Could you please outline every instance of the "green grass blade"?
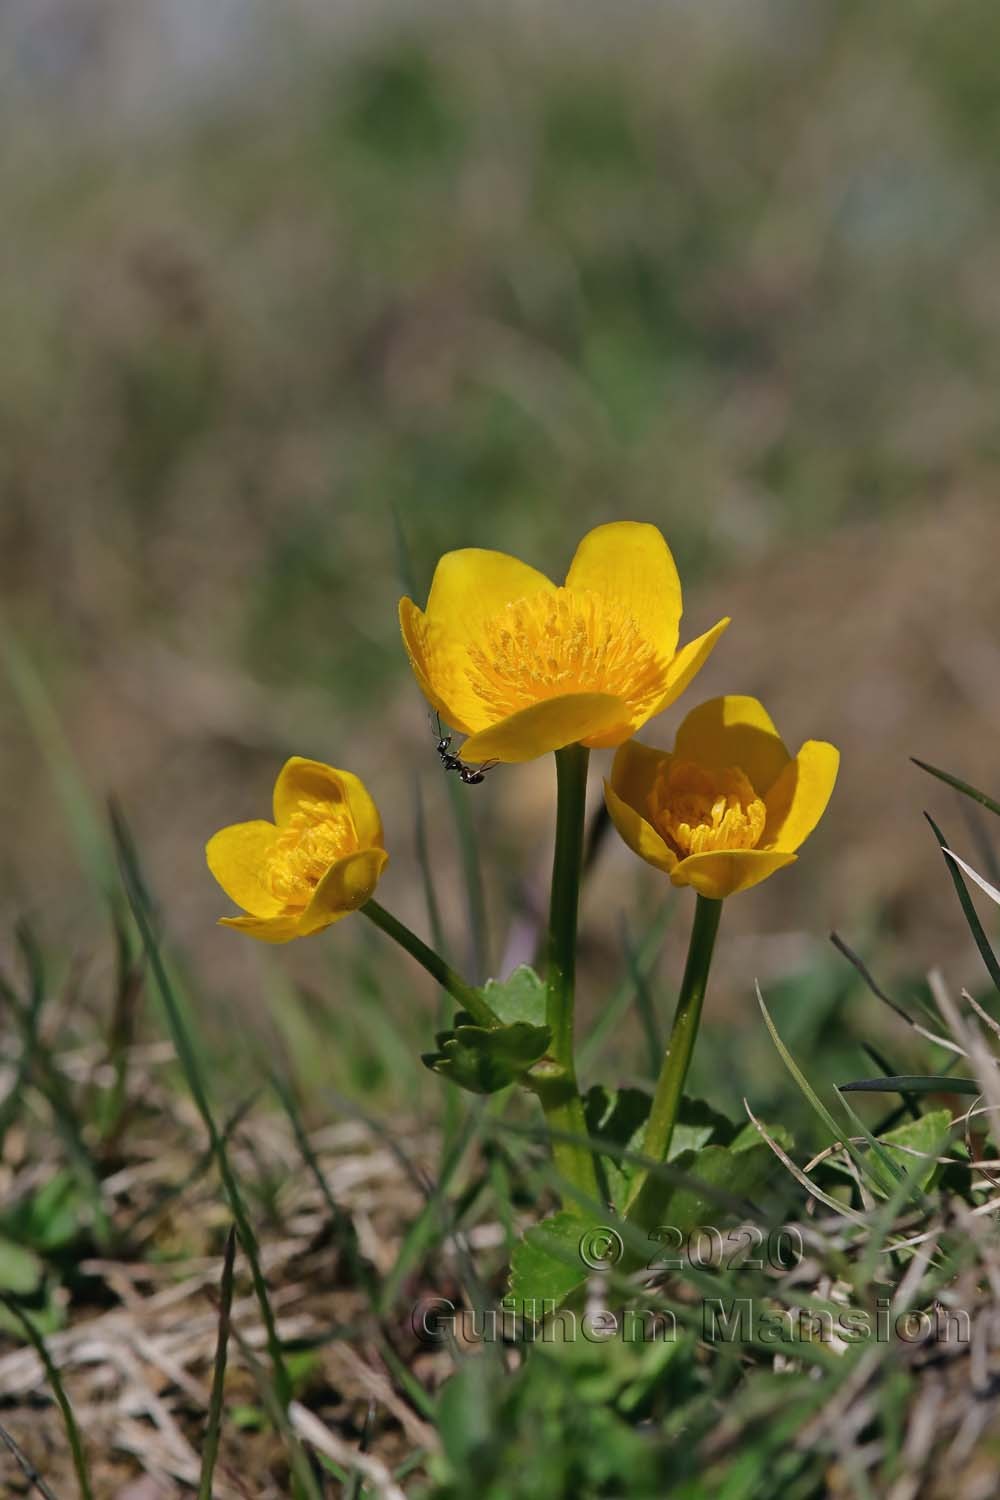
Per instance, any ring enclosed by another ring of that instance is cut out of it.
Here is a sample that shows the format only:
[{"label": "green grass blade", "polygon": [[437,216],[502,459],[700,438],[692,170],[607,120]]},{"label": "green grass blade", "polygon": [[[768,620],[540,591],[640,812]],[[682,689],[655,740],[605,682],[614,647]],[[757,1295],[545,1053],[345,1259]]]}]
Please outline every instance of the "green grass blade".
[{"label": "green grass blade", "polygon": [[477,1137],[485,1116],[480,1112],[478,1119],[471,1112],[447,1160],[443,1163],[439,1176],[423,1207],[405,1235],[393,1266],[383,1281],[380,1291],[378,1309],[380,1316],[386,1315],[392,1307],[404,1280],[439,1231],[441,1217],[446,1205],[446,1195],[458,1167],[468,1148]]},{"label": "green grass blade", "polygon": [[277,1070],[271,1070],[270,1077],[272,1086],[289,1120],[300,1154],[315,1182],[328,1211],[337,1245],[344,1253],[352,1283],[365,1291],[371,1302],[374,1296],[374,1274],[359,1250],[354,1223],[335,1200],[304,1126],[293,1089]]},{"label": "green grass blade", "polygon": [[404,594],[415,601],[418,595],[412,552],[407,539],[399,508],[395,502],[391,502],[390,507],[396,556],[396,564],[400,585]]},{"label": "green grass blade", "polygon": [[[615,1032],[636,996],[634,973],[631,966],[603,1008],[597,1021],[578,1049],[578,1061],[581,1071],[596,1061],[607,1038]],[[655,914],[635,947],[635,972],[648,979],[662,948],[663,940],[673,916],[675,905],[672,900],[664,904]]]},{"label": "green grass blade", "polygon": [[949,852],[948,846],[938,826],[930,815],[925,812],[925,816],[939,844],[969,927],[994,986],[1000,994],[1000,966],[983,928],[962,874]]},{"label": "green grass blade", "polygon": [[204,1441],[197,1500],[212,1500],[212,1484],[219,1446],[223,1413],[225,1380],[234,1280],[236,1241],[235,1226],[230,1229],[226,1242],[220,1288],[218,1332],[208,1419]]},{"label": "green grass blade", "polygon": [[[842,1099],[842,1103],[857,1132],[865,1138],[878,1166],[885,1175],[884,1180],[880,1182],[881,1191],[889,1196],[897,1185],[905,1179],[905,1172],[891,1158],[888,1153],[846,1099]],[[915,1201],[922,1207],[927,1200],[919,1189],[915,1195]],[[870,1175],[877,1180],[880,1173],[873,1171],[869,1162]]]},{"label": "green grass blade", "polygon": [[869,1164],[814,1091],[781,1039],[765,1004],[759,985],[755,984],[757,999],[772,1040],[787,1069],[808,1102],[830,1132],[834,1141],[841,1142],[865,1177],[871,1176]]},{"label": "green grass blade", "polygon": [[[433,947],[447,961],[449,957],[433,872],[433,867],[427,833],[427,824],[422,784],[419,776],[414,776],[414,825],[415,843],[423,887],[429,927]],[[442,1126],[442,1161],[447,1157],[454,1139],[460,1116],[461,1108],[457,1090],[445,1088],[444,1093],[444,1116]],[[437,1030],[442,1031],[448,1028],[451,1005],[451,1000],[446,990],[440,988],[437,1016]]]},{"label": "green grass blade", "polygon": [[[13,987],[0,976],[0,994],[10,1007],[21,1034],[20,1088],[31,1081],[46,1100],[84,1196],[88,1201],[95,1241],[105,1250],[111,1243],[112,1229],[104,1204],[100,1179],[71,1090],[64,1075],[42,1043],[40,1035],[40,1015],[46,992],[45,970],[41,951],[28,927],[22,923],[17,928],[17,940],[28,975],[28,996],[22,1003]],[[1,1123],[5,1130],[10,1122],[6,1117]],[[16,1108],[18,1101],[10,1100],[11,1108]]]},{"label": "green grass blade", "polygon": [[478,840],[469,799],[470,789],[464,786],[457,776],[451,775],[447,777],[447,787],[459,851],[463,883],[466,895],[470,940],[469,960],[472,982],[481,984],[489,975],[489,940],[484,887]]},{"label": "green grass blade", "polygon": [[151,924],[143,883],[136,864],[129,834],[117,810],[112,809],[112,820],[125,889],[161,1001],[173,1042],[193,1100],[202,1118],[240,1239],[250,1265],[255,1294],[260,1307],[277,1390],[284,1405],[291,1399],[292,1387],[283,1356],[253,1230],[230,1163],[225,1143],[216,1126],[194,1047]]},{"label": "green grass blade", "polygon": [[926,772],[940,780],[995,814],[1000,815],[1000,803],[957,777],[916,757],[911,757],[912,762]]},{"label": "green grass blade", "polygon": [[983,1091],[974,1080],[942,1074],[934,1075],[901,1075],[852,1081],[848,1083],[837,1085],[839,1092],[914,1093],[950,1092],[965,1095],[977,1096]]},{"label": "green grass blade", "polygon": [[629,931],[627,919],[622,917],[622,942],[627,964],[627,971],[633,987],[636,1006],[639,1016],[647,1049],[648,1073],[653,1080],[657,1077],[663,1062],[664,1044],[654,1004],[645,973],[640,963],[638,951]]},{"label": "green grass blade", "polygon": [[59,1374],[51,1358],[45,1340],[18,1303],[5,1294],[0,1293],[0,1300],[21,1326],[39,1358],[62,1415],[80,1492],[81,1500],[94,1500],[94,1492],[91,1486],[87,1461],[78,1426],[69,1400]]},{"label": "green grass blade", "polygon": [[270,1421],[283,1438],[291,1471],[293,1500],[323,1500],[315,1472],[307,1454],[288,1416],[288,1401],[283,1399],[274,1383],[268,1379],[266,1371],[237,1327],[233,1326],[230,1333],[240,1350],[241,1355],[255,1382],[262,1405]]},{"label": "green grass blade", "polygon": [[41,676],[19,641],[0,618],[0,656],[15,697],[48,769],[76,848],[78,861],[83,872],[96,887],[108,895],[114,888],[114,866],[104,828],[94,799],[80,773],[77,760],[66,737]]}]

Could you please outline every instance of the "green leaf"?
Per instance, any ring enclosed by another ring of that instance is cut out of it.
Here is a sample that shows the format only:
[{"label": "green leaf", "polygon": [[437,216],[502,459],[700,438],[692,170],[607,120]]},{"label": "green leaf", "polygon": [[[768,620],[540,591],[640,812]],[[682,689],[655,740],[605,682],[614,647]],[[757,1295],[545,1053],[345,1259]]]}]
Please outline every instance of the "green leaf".
[{"label": "green leaf", "polygon": [[515,1081],[546,1053],[551,1037],[549,1028],[518,1021],[491,1029],[471,1024],[464,1013],[460,1013],[453,1031],[439,1033],[436,1039],[438,1051],[422,1055],[422,1060],[428,1068],[471,1092],[486,1094],[496,1092]]},{"label": "green leaf", "polygon": [[39,1257],[30,1250],[5,1238],[0,1238],[0,1290],[18,1297],[28,1297],[37,1291],[43,1281],[44,1267]]},{"label": "green leaf", "polygon": [[973,1096],[978,1096],[983,1090],[974,1080],[943,1074],[932,1075],[902,1075],[853,1081],[837,1086],[840,1092],[909,1093],[947,1092]]},{"label": "green leaf", "polygon": [[[574,1289],[583,1284],[593,1271],[581,1251],[582,1246],[585,1252],[597,1226],[597,1222],[565,1210],[528,1229],[512,1254],[508,1296],[504,1304],[518,1315],[540,1321],[544,1313],[558,1306]],[[607,1227],[612,1229],[610,1209]],[[610,1260],[616,1258],[612,1249]]]},{"label": "green leaf", "polygon": [[[752,1121],[748,1121],[729,1143],[729,1150],[735,1155],[749,1150],[762,1143],[761,1135]],[[786,1127],[780,1124],[772,1124],[763,1120],[762,1124],[768,1135],[788,1153],[794,1148],[794,1137]]]},{"label": "green leaf", "polygon": [[[667,1156],[667,1162],[673,1162],[688,1151],[698,1151],[710,1144],[732,1147],[734,1139],[738,1138],[736,1127],[723,1115],[714,1109],[704,1100],[685,1098],[681,1104]],[[760,1142],[758,1136],[753,1144]]]},{"label": "green leaf", "polygon": [[504,1024],[524,1022],[537,1027],[544,1026],[546,1019],[546,991],[544,982],[529,965],[521,965],[513,971],[506,980],[489,979],[482,990],[483,997]]},{"label": "green leaf", "polygon": [[3,1227],[13,1238],[43,1253],[57,1252],[72,1244],[90,1224],[90,1197],[72,1171],[65,1169],[57,1172],[37,1191],[12,1208],[2,1221]]},{"label": "green leaf", "polygon": [[[617,1149],[615,1154],[600,1157],[610,1200],[623,1211],[628,1200],[630,1186],[637,1173],[644,1170],[636,1163],[621,1159],[617,1152],[624,1151],[641,1154],[646,1124],[652,1100],[650,1094],[641,1089],[627,1088],[613,1093],[596,1084],[586,1094],[584,1104],[588,1132],[595,1140]],[[704,1100],[683,1098],[667,1158],[672,1163],[686,1152],[697,1151],[709,1143],[729,1145],[737,1135],[736,1127]],[[755,1132],[752,1145],[760,1141]]]},{"label": "green leaf", "polygon": [[[621,1151],[639,1152],[652,1100],[650,1095],[643,1090],[628,1088],[615,1093],[595,1084],[584,1097],[584,1113],[588,1134],[596,1141]],[[616,1154],[601,1154],[599,1145],[596,1149],[599,1169],[602,1173],[610,1201],[622,1208],[627,1200],[628,1186],[637,1167]]]},{"label": "green leaf", "polygon": [[[775,1159],[769,1147],[758,1139],[757,1145],[740,1145],[739,1150],[719,1145],[710,1145],[697,1152],[686,1153],[675,1164],[696,1181],[670,1189],[661,1213],[661,1222],[684,1233],[706,1223],[714,1223],[719,1217],[718,1193],[723,1192],[742,1199],[749,1199],[766,1184],[775,1171]],[[716,1192],[699,1190],[699,1182]]]},{"label": "green leaf", "polygon": [[[880,1141],[890,1155],[906,1173],[912,1172],[915,1164],[914,1151],[932,1157],[940,1153],[942,1145],[948,1139],[951,1120],[950,1112],[945,1108],[929,1112],[918,1119],[910,1121],[882,1135]],[[941,1164],[932,1159],[922,1166],[915,1185],[925,1190],[941,1169]],[[907,1147],[907,1152],[892,1147]]]}]

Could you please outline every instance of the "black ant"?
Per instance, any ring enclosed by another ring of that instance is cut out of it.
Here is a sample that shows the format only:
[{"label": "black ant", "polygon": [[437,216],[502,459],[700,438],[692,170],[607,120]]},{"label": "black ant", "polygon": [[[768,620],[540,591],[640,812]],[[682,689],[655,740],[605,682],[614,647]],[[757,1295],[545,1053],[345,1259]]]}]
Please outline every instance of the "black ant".
[{"label": "black ant", "polygon": [[478,766],[467,764],[451,750],[453,735],[444,733],[439,714],[435,714],[435,720],[437,739],[437,753],[446,772],[456,771],[464,785],[478,785],[485,781],[487,772],[499,764],[498,760],[488,761]]}]

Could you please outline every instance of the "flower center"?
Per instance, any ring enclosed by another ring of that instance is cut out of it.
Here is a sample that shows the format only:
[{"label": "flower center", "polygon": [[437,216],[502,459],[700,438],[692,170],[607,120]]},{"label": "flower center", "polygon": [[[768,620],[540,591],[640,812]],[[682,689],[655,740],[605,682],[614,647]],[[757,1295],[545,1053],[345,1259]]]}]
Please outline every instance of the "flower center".
[{"label": "flower center", "polygon": [[303,800],[289,821],[280,831],[264,872],[264,884],[287,908],[305,908],[317,885],[335,861],[358,849],[358,840],[348,808],[321,801]]},{"label": "flower center", "polygon": [[649,797],[648,806],[653,824],[681,857],[711,851],[755,848],[763,833],[766,821],[766,806],[743,771],[736,766],[714,771],[689,762],[670,762],[661,768]]},{"label": "flower center", "polygon": [[541,701],[573,693],[602,692],[617,695],[637,710],[654,703],[662,691],[665,667],[625,606],[594,592],[561,587],[512,601],[485,623],[477,643],[468,648],[471,664],[468,672],[470,687],[497,720]]}]

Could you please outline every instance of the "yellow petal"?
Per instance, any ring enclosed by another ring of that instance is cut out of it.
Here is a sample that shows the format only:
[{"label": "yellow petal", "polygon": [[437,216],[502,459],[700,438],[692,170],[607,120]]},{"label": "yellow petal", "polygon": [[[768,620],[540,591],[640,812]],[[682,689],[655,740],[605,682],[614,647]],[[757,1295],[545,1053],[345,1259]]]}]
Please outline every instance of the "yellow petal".
[{"label": "yellow petal", "polygon": [[668,765],[671,759],[670,753],[641,743],[637,740],[631,739],[620,746],[613,760],[609,784],[617,796],[635,810],[645,816],[648,809],[648,801],[661,766]]},{"label": "yellow petal", "polygon": [[615,792],[611,783],[605,781],[604,786],[606,807],[615,827],[626,844],[645,861],[668,874],[672,872],[678,863],[676,856],[657,832],[638,811]]},{"label": "yellow petal", "polygon": [[740,768],[747,776],[760,796],[764,795],[779,777],[791,758],[772,721],[759,701],[749,696],[729,695],[707,701],[689,713],[678,729],[674,750],[677,761],[690,761],[710,769]]},{"label": "yellow petal", "polygon": [[580,542],[566,578],[566,586],[575,591],[591,591],[604,597],[620,601],[634,618],[643,636],[655,649],[665,664],[673,657],[677,644],[682,607],[681,586],[673,557],[661,532],[654,525],[622,521],[600,526],[590,531]]},{"label": "yellow petal", "polygon": [[806,741],[794,759],[788,763],[765,797],[767,816],[763,839],[767,846],[784,850],[796,850],[815,828],[827,805],[836,781],[840,758],[838,750],[828,742]]},{"label": "yellow petal", "polygon": [[472,732],[472,725],[464,721],[454,702],[450,701],[448,691],[456,687],[454,667],[455,653],[445,648],[434,651],[432,643],[435,633],[439,638],[442,631],[432,632],[424,614],[407,596],[399,602],[399,617],[402,636],[412,670],[422,693],[446,724],[465,733]]},{"label": "yellow petal", "polygon": [[300,917],[278,916],[267,918],[247,916],[234,918],[221,918],[218,923],[242,932],[260,941],[275,944],[287,942],[301,935],[300,928]]},{"label": "yellow petal", "polygon": [[271,822],[256,820],[225,827],[208,840],[206,852],[208,866],[220,886],[234,902],[255,917],[268,918],[282,910],[283,904],[261,882],[261,875],[279,833]]},{"label": "yellow petal", "polygon": [[709,630],[680,649],[667,668],[664,694],[647,717],[654,717],[672,704],[684,691],[704,665],[721,636],[731,622],[729,617],[725,617]]},{"label": "yellow petal", "polygon": [[299,919],[299,935],[308,935],[325,927],[363,906],[373,895],[388,859],[386,852],[381,849],[365,849],[336,861],[318,885],[309,904]]},{"label": "yellow petal", "polygon": [[351,815],[359,845],[363,848],[382,844],[383,836],[380,816],[368,790],[357,776],[317,761],[293,756],[282,767],[275,784],[273,797],[275,822],[281,827],[287,823],[303,800],[325,802],[337,807],[346,805]]},{"label": "yellow petal", "polygon": [[670,877],[676,886],[690,886],[700,894],[716,899],[721,899],[758,884],[778,869],[795,861],[797,856],[790,852],[751,849],[730,851],[718,850],[690,856],[678,862]]},{"label": "yellow petal", "polygon": [[443,554],[436,567],[425,613],[432,625],[463,641],[477,638],[482,625],[509,603],[542,590],[554,590],[554,585],[544,574],[510,555],[485,549],[467,548]]},{"label": "yellow petal", "polygon": [[544,574],[508,554],[469,547],[444,554],[437,564],[425,612],[420,612],[410,600],[400,603],[400,618],[404,641],[421,689],[449,725],[469,734],[490,725],[490,712],[469,685],[469,647],[480,642],[486,624],[511,602],[544,591],[554,591],[554,585]]},{"label": "yellow petal", "polygon": [[460,753],[464,760],[477,764],[493,759],[508,763],[522,762],[587,739],[619,725],[627,727],[627,707],[617,696],[599,693],[583,693],[566,695],[542,701],[518,712],[475,734],[462,745]]}]

